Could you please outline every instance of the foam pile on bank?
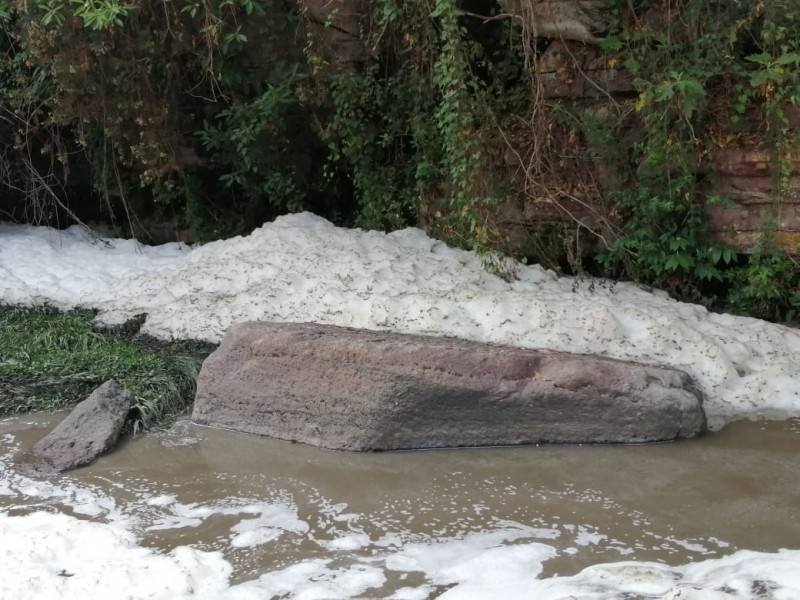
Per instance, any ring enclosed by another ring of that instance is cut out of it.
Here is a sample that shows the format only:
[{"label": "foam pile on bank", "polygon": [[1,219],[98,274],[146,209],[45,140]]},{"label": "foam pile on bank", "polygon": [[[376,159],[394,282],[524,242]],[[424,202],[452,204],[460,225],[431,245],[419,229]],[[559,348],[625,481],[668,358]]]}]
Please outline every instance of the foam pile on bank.
[{"label": "foam pile on bank", "polygon": [[754,319],[711,313],[701,306],[676,302],[660,292],[650,292],[632,284],[560,277],[537,266],[515,265],[516,280],[508,282],[486,271],[479,256],[449,247],[414,228],[387,234],[337,228],[322,218],[306,213],[278,218],[249,235],[192,248],[177,244],[149,247],[122,240],[96,240],[77,227],[64,231],[26,226],[0,225],[0,302],[26,305],[49,304],[62,308],[85,307],[100,309],[100,320],[116,324],[138,314],[148,313],[143,332],[162,338],[192,338],[218,342],[230,324],[250,320],[322,323],[363,328],[449,336],[530,348],[598,355],[684,369],[694,377],[707,396],[706,409],[712,426],[719,426],[735,416],[752,413],[780,416],[800,416],[800,331]]}]

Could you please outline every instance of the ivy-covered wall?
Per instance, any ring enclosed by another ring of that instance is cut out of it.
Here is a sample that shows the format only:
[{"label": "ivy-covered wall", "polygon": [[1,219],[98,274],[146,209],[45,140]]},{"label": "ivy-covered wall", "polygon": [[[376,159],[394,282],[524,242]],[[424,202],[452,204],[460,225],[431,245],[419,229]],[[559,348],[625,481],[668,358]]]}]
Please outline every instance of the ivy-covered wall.
[{"label": "ivy-covered wall", "polygon": [[155,221],[203,240],[243,233],[283,212],[310,209],[341,224],[386,229],[418,224],[450,242],[484,252],[488,267],[508,278],[515,274],[503,253],[565,270],[628,278],[661,287],[680,297],[775,319],[792,319],[800,307],[797,108],[800,103],[800,12],[795,0],[428,0],[41,0],[0,0],[0,208],[6,218],[64,224],[103,217],[125,234],[145,235]]}]

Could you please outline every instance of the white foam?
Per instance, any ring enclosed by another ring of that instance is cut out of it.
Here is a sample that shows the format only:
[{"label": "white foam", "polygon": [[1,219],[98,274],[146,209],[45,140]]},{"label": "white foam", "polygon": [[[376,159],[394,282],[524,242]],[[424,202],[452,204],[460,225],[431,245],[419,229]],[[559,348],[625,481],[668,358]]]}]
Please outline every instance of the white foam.
[{"label": "white foam", "polygon": [[370,545],[371,541],[368,535],[361,533],[350,533],[336,538],[332,540],[320,540],[319,543],[327,549],[335,551],[354,551]]},{"label": "white foam", "polygon": [[[236,512],[257,513],[257,517],[250,519],[244,519],[232,527],[231,547],[240,548],[261,545],[276,539],[284,532],[304,533],[309,530],[308,523],[298,518],[295,509],[286,505],[262,503],[241,508]],[[236,514],[232,509],[223,510],[226,514]]]},{"label": "white foam", "polygon": [[549,600],[603,600],[631,595],[662,599],[701,600],[747,600],[759,598],[774,600],[794,600],[800,597],[800,551],[781,550],[776,553],[764,553],[742,550],[726,557],[677,567],[670,567],[661,563],[625,562],[592,566],[572,577],[556,578],[532,582],[526,588],[526,594],[518,598],[545,598]]},{"label": "white foam", "polygon": [[102,319],[115,323],[140,313],[148,313],[145,331],[156,336],[218,341],[231,324],[248,320],[305,321],[404,332],[443,335],[536,348],[606,356],[684,369],[694,376],[707,396],[706,410],[715,427],[740,414],[800,415],[800,331],[753,319],[710,313],[700,306],[680,303],[630,284],[560,277],[537,266],[517,266],[518,281],[508,283],[486,272],[478,255],[450,248],[413,228],[388,234],[337,228],[325,220],[305,212],[280,218],[248,235],[190,249],[180,244],[150,247],[116,239],[99,244],[76,227],[64,231],[26,226],[0,225],[0,301],[18,304],[52,304],[63,308],[79,306],[100,309]]},{"label": "white foam", "polygon": [[520,539],[536,536],[536,529],[518,526],[510,529],[470,534],[461,539],[410,543],[404,545],[385,559],[386,568],[392,571],[419,572],[425,574],[433,586],[452,587],[440,598],[516,598],[522,590],[520,584],[535,580],[542,571],[542,563],[556,555],[556,550],[551,546],[540,543],[516,543]]},{"label": "white foam", "polygon": [[315,559],[301,562],[280,570],[263,575],[257,580],[234,587],[232,598],[239,598],[243,592],[250,592],[254,599],[290,597],[299,600],[336,600],[354,598],[372,588],[380,588],[386,580],[383,570],[364,564],[357,564],[347,567],[334,567],[329,564],[333,561],[322,559]]},{"label": "white foam", "polygon": [[165,554],[139,546],[134,535],[117,526],[86,521],[60,514],[36,512],[23,516],[0,515],[0,557],[5,575],[0,579],[0,597],[19,599],[59,598],[65,600],[90,597],[175,599],[192,598],[214,600],[284,597],[309,600],[353,598],[385,585],[388,573],[416,573],[423,576],[423,582],[402,587],[389,596],[396,599],[419,600],[433,596],[449,600],[483,600],[487,598],[599,600],[631,596],[689,600],[754,600],[767,597],[773,600],[796,600],[800,595],[800,551],[756,552],[743,550],[726,557],[673,567],[659,563],[633,561],[595,565],[569,577],[540,578],[544,563],[558,553],[548,544],[525,541],[525,528],[472,534],[458,540],[405,543],[389,554],[356,558],[346,565],[336,565],[334,556],[304,560],[267,573],[252,581],[230,586],[231,566],[218,552],[203,552],[183,545]]},{"label": "white foam", "polygon": [[[135,537],[125,530],[109,525],[83,521],[65,515],[37,512],[25,516],[11,517],[0,514],[0,561],[3,565],[3,575],[0,579],[0,598],[20,600],[50,598],[68,599],[103,598],[108,599],[147,598],[168,600],[194,597],[212,598],[228,588],[227,582],[232,569],[219,553],[200,552],[187,547],[180,547],[168,554],[160,554],[137,545]],[[202,595],[194,594],[201,589]]]}]

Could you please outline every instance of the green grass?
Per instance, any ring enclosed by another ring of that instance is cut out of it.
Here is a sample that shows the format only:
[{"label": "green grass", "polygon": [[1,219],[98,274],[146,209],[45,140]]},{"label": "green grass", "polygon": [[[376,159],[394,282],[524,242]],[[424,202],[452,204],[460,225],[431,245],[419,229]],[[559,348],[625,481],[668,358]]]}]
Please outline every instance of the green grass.
[{"label": "green grass", "polygon": [[54,410],[72,405],[82,400],[98,386],[108,379],[114,379],[133,394],[136,401],[131,420],[134,431],[166,424],[188,409],[193,399],[196,378],[201,362],[214,348],[209,344],[190,342],[163,342],[138,334],[143,319],[137,318],[119,327],[102,330],[93,324],[94,312],[85,310],[63,312],[47,307],[25,308],[0,306],[0,415],[38,410]]}]

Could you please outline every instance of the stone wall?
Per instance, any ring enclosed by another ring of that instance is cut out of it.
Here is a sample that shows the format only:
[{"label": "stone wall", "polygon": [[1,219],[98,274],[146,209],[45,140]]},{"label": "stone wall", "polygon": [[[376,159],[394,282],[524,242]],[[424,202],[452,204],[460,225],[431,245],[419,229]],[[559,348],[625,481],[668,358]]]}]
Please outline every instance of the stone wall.
[{"label": "stone wall", "polygon": [[771,232],[777,244],[794,254],[800,253],[800,156],[791,161],[791,169],[787,181],[789,189],[779,197],[776,193],[777,182],[775,172],[776,157],[764,145],[745,147],[720,149],[714,154],[711,194],[718,194],[730,202],[721,205],[715,204],[710,206],[712,228],[719,238],[738,247],[746,252],[752,251],[766,231]]},{"label": "stone wall", "polygon": [[321,56],[332,69],[350,68],[364,62],[367,57],[367,50],[363,37],[363,31],[368,20],[369,4],[367,0],[297,0],[309,35]]},{"label": "stone wall", "polygon": [[[744,252],[751,252],[765,232],[769,232],[779,246],[794,254],[800,253],[800,159],[790,160],[791,168],[787,179],[788,189],[779,190],[775,172],[780,161],[766,139],[764,115],[750,114],[748,133],[729,146],[714,149],[702,160],[701,175],[707,175],[703,193],[706,198],[721,197],[726,202],[710,204],[711,226],[718,239],[732,244]],[[542,98],[572,101],[581,109],[601,108],[597,98],[628,97],[636,93],[632,75],[614,64],[609,64],[597,42],[603,31],[603,0],[500,0],[499,4],[511,15],[525,24],[541,50],[543,40],[551,40],[532,65]],[[523,230],[540,229],[558,222],[568,222],[588,231],[598,232],[608,214],[600,199],[603,192],[623,184],[602,160],[595,160],[580,174],[573,169],[571,178],[576,181],[583,176],[597,184],[593,194],[572,190],[548,198],[542,192],[548,186],[546,182],[528,196],[523,206],[509,211],[508,221],[512,229]],[[652,9],[638,19],[657,29],[676,19],[678,13]],[[511,156],[507,166],[519,178],[529,165],[521,164],[517,156]],[[800,133],[800,111],[788,107],[789,126]],[[521,239],[525,236],[518,231],[516,237]],[[589,148],[589,154],[601,154]],[[800,149],[800,136],[795,147]]]}]

